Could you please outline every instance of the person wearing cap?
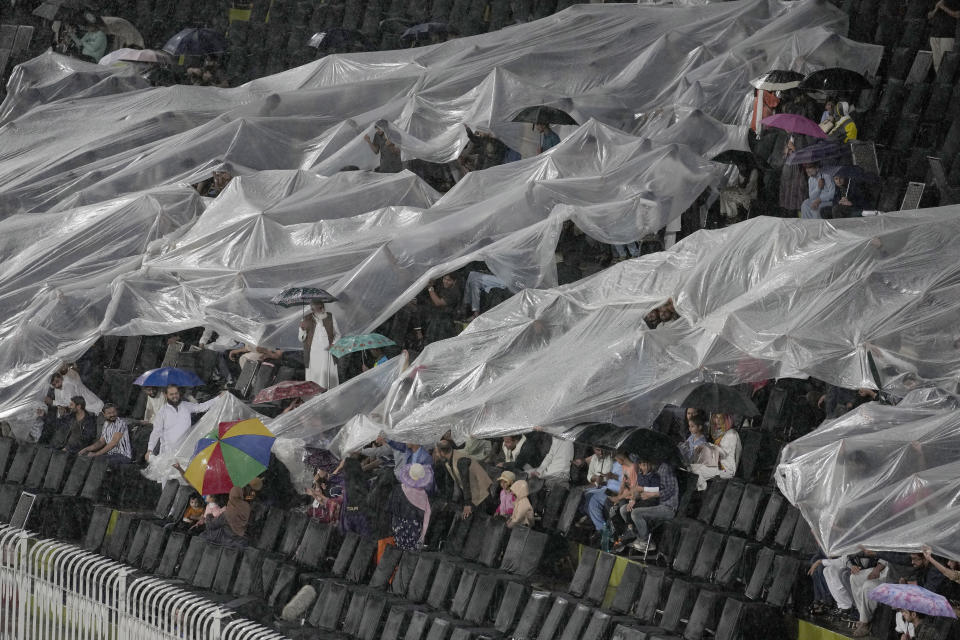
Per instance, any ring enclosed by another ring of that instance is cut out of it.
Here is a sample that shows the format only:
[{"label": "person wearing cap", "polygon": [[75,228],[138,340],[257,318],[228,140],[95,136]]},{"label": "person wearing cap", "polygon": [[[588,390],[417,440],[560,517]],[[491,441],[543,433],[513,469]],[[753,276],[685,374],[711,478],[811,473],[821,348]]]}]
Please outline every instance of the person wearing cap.
[{"label": "person wearing cap", "polygon": [[514,509],[515,497],[511,490],[511,487],[515,481],[515,474],[510,471],[503,471],[500,475],[497,480],[500,486],[499,503],[494,515],[507,516],[512,516]]},{"label": "person wearing cap", "polygon": [[394,487],[388,502],[388,509],[391,515],[391,526],[395,544],[399,549],[407,551],[418,551],[422,546],[429,526],[431,510],[426,488],[433,484],[433,469],[427,465],[415,463],[398,466],[394,471],[399,484]]},{"label": "person wearing cap", "polygon": [[370,147],[373,152],[379,156],[380,161],[377,173],[397,173],[403,170],[400,149],[400,134],[390,129],[388,121],[380,118],[375,124],[375,134],[372,141],[368,135],[364,135],[364,140]]}]

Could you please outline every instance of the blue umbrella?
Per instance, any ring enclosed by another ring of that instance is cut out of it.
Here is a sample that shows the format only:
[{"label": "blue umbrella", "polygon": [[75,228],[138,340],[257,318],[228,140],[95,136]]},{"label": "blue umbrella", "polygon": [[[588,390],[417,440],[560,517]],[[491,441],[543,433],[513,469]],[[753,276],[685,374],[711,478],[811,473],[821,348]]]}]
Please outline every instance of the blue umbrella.
[{"label": "blue umbrella", "polygon": [[134,381],[134,385],[149,387],[165,387],[169,385],[188,387],[204,386],[205,382],[192,372],[172,367],[164,367],[147,371]]},{"label": "blue umbrella", "polygon": [[227,44],[225,37],[216,30],[201,28],[188,28],[181,31],[174,36],[164,45],[163,50],[175,56],[186,55],[204,55],[226,52]]}]

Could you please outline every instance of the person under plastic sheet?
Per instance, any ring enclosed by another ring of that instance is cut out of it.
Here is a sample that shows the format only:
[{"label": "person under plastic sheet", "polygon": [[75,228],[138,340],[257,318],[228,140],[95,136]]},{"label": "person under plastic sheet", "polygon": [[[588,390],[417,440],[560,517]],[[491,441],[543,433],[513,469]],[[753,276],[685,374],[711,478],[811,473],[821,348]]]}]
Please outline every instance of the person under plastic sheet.
[{"label": "person under plastic sheet", "polygon": [[77,455],[87,455],[93,457],[106,456],[107,463],[111,466],[131,463],[133,454],[129,434],[129,430],[125,420],[118,416],[118,411],[115,405],[109,403],[104,406],[103,412],[104,420],[100,437],[92,443],[79,451]]},{"label": "person under plastic sheet", "polygon": [[507,435],[502,438],[501,449],[496,466],[513,472],[524,471],[531,468],[539,467],[544,457],[539,448],[537,439],[527,434],[517,434],[515,435]]},{"label": "person under plastic sheet", "polygon": [[84,397],[88,409],[95,414],[99,413],[103,407],[103,402],[84,384],[76,370],[65,364],[50,378],[51,386],[54,390],[53,400],[47,404],[60,408],[57,413],[64,413],[72,398],[79,395]]},{"label": "person under plastic sheet", "polygon": [[835,185],[833,201],[829,207],[821,206],[821,217],[825,219],[831,219],[861,217],[862,211],[870,205],[859,180],[852,180],[843,176],[834,176],[833,180]]},{"label": "person under plastic sheet", "polygon": [[305,316],[301,321],[298,337],[304,347],[304,360],[306,367],[305,379],[316,383],[323,388],[329,390],[339,384],[338,369],[333,357],[330,353],[330,347],[342,337],[335,316],[325,310],[322,300],[316,299],[311,302],[311,313]]},{"label": "person under plastic sheet", "polygon": [[203,197],[215,198],[226,189],[230,182],[233,178],[232,174],[227,171],[219,170],[221,171],[214,171],[212,177],[193,186],[195,190]]},{"label": "person under plastic sheet", "polygon": [[417,551],[423,546],[431,515],[431,507],[427,488],[433,485],[433,469],[431,464],[412,463],[397,467],[394,473],[399,483],[394,486],[388,500],[387,509],[391,516],[390,527],[396,546],[403,551]]},{"label": "person under plastic sheet", "polygon": [[833,202],[835,191],[835,184],[831,178],[822,173],[818,164],[814,163],[803,164],[803,168],[807,177],[808,189],[808,196],[801,204],[801,218],[808,219],[821,219],[820,207]]},{"label": "person under plastic sheet", "polygon": [[536,131],[541,135],[538,153],[542,153],[552,148],[560,143],[560,139],[558,134],[554,132],[548,123],[537,123],[535,126]]},{"label": "person under plastic sheet", "polygon": [[507,285],[503,280],[492,274],[478,271],[471,271],[466,278],[464,297],[463,295],[464,308],[469,307],[474,319],[481,311],[481,294],[497,288],[507,289]]},{"label": "person under plastic sheet", "polygon": [[180,388],[175,385],[168,385],[165,391],[166,402],[155,415],[145,458],[148,462],[156,450],[161,454],[172,453],[183,438],[189,431],[192,425],[192,414],[197,413],[203,413],[210,409],[216,402],[219,396],[213,398],[203,403],[197,403],[190,401],[183,401]]},{"label": "person under plastic sheet", "polygon": [[454,322],[454,316],[461,298],[461,293],[455,277],[450,273],[441,278],[439,285],[432,284],[427,288],[428,299],[423,306],[422,318],[423,322],[423,333],[427,344],[455,336],[458,332]]},{"label": "person under plastic sheet", "polygon": [[853,108],[848,102],[838,102],[836,106],[836,112],[835,117],[826,123],[821,123],[821,128],[828,133],[830,138],[839,140],[840,142],[847,143],[857,139],[858,133],[857,127],[851,116]]},{"label": "person under plastic sheet", "polygon": [[464,173],[500,165],[505,163],[507,155],[511,150],[508,146],[491,133],[479,131],[475,132],[465,125],[464,125],[470,142],[458,158],[458,163]]},{"label": "person under plastic sheet", "polygon": [[694,447],[694,458],[690,465],[690,470],[698,475],[697,487],[699,491],[706,488],[706,481],[713,477],[730,478],[735,475],[742,451],[742,446],[739,434],[733,424],[733,417],[725,414],[712,414],[710,422],[710,435],[712,440]]},{"label": "person under plastic sheet", "polygon": [[369,135],[364,135],[364,140],[375,154],[379,156],[379,165],[376,171],[380,173],[397,173],[403,170],[403,165],[401,159],[401,136],[398,132],[391,129],[387,120],[381,119],[375,123],[375,133],[372,141]]},{"label": "person under plastic sheet", "polygon": [[758,197],[759,171],[756,167],[751,167],[745,164],[739,164],[737,168],[737,174],[732,184],[720,190],[720,205],[721,213],[730,225],[741,218],[739,211],[741,207],[745,212],[745,216],[749,217],[752,204]]},{"label": "person under plastic sheet", "polygon": [[442,441],[437,445],[435,453],[439,463],[444,467],[454,486],[453,497],[453,502],[463,505],[461,515],[465,519],[470,517],[475,509],[485,513],[491,513],[496,506],[495,501],[490,491],[490,487],[494,484],[483,465],[460,451],[455,449],[449,441]]},{"label": "person under plastic sheet", "polygon": [[66,25],[65,33],[79,50],[82,58],[97,64],[106,53],[108,45],[107,37],[102,28],[102,22],[91,14],[86,13],[87,23],[83,27],[85,33],[81,38],[77,38],[74,25]]},{"label": "person under plastic sheet", "polygon": [[574,456],[574,443],[557,437],[551,437],[550,447],[539,465],[535,468],[529,470],[528,476],[532,478],[540,478],[548,487],[557,486],[569,486],[570,478],[570,469]]},{"label": "person under plastic sheet", "polygon": [[679,504],[679,486],[673,468],[667,463],[658,464],[651,458],[641,453],[636,456],[638,471],[637,484],[632,490],[630,500],[620,510],[620,517],[629,523],[627,531],[619,543],[621,550],[631,538],[630,546],[636,551],[643,553],[656,550],[656,546],[649,535],[651,526],[674,518]]},{"label": "person under plastic sheet", "polygon": [[870,624],[879,603],[869,598],[870,592],[880,584],[893,582],[918,584],[932,591],[936,592],[944,582],[944,576],[926,560],[922,553],[912,553],[878,552],[861,548],[861,553],[851,557],[849,567],[851,571],[850,582],[851,595],[859,614],[859,619],[853,632],[853,637],[865,637],[871,634]]}]

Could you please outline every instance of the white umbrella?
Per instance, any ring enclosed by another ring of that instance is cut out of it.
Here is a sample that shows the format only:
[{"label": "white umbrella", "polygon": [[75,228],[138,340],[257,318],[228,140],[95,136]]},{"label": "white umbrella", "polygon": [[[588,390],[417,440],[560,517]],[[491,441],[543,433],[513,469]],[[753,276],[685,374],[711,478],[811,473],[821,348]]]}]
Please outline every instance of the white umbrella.
[{"label": "white umbrella", "polygon": [[133,45],[141,48],[145,47],[145,43],[141,34],[133,24],[123,18],[108,16],[101,16],[104,25],[103,29],[105,33],[115,36],[118,40],[117,44],[123,47]]},{"label": "white umbrella", "polygon": [[107,54],[99,60],[99,64],[104,65],[111,65],[117,62],[138,62],[167,64],[171,62],[171,57],[164,52],[155,50],[145,49],[138,49],[122,48]]}]

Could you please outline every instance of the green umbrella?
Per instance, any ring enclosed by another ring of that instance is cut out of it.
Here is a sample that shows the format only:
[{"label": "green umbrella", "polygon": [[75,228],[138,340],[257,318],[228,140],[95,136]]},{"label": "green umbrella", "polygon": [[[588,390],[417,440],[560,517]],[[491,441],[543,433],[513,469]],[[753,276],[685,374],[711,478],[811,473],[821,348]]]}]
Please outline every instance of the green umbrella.
[{"label": "green umbrella", "polygon": [[374,333],[341,337],[330,349],[330,354],[338,358],[350,353],[389,346],[397,344],[388,338],[379,334]]}]

